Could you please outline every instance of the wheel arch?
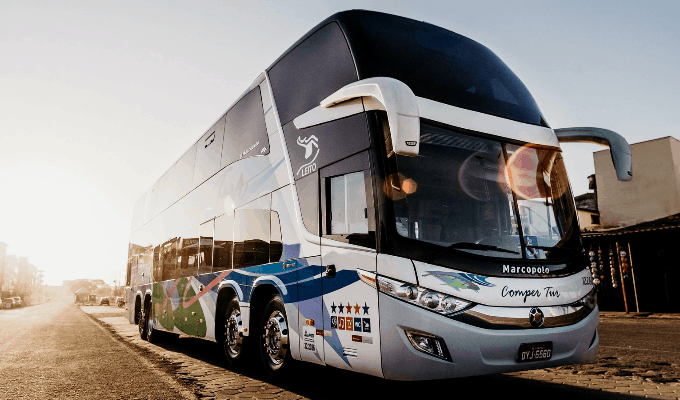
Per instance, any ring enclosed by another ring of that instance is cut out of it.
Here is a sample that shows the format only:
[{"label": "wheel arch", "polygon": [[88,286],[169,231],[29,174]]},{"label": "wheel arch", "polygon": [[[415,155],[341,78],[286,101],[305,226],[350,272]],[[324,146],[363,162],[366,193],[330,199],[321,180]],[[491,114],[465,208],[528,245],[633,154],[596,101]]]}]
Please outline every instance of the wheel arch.
[{"label": "wheel arch", "polygon": [[264,281],[260,283],[253,288],[250,298],[250,314],[249,329],[251,334],[257,334],[259,328],[258,325],[266,306],[271,299],[278,295],[283,301],[284,297],[278,286],[271,282]]},{"label": "wheel arch", "polygon": [[[223,339],[223,329],[219,329],[224,325],[224,320],[227,307],[232,298],[237,298],[240,302],[243,294],[238,285],[223,282],[218,289],[218,294],[216,303],[215,320],[215,329],[214,336],[217,343],[221,343]],[[241,296],[239,297],[240,292]]]}]

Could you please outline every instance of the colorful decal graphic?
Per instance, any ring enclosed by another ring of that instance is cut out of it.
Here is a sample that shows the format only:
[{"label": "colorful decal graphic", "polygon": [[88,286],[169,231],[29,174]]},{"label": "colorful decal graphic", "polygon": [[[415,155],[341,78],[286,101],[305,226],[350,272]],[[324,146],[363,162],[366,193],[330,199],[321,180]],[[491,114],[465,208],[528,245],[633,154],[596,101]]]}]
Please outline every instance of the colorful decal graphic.
[{"label": "colorful decal graphic", "polygon": [[450,286],[459,291],[462,289],[469,289],[478,292],[480,288],[479,286],[494,287],[495,285],[485,281],[489,278],[469,273],[438,271],[427,271],[427,274],[422,276],[434,276],[448,286]]},{"label": "colorful decal graphic", "polygon": [[365,301],[364,306],[360,306],[358,302],[355,302],[355,305],[352,307],[348,301],[347,306],[343,306],[341,302],[337,307],[334,302],[330,307],[332,314],[345,314],[349,315],[354,314],[362,314],[362,310],[364,315],[369,313],[369,307]]},{"label": "colorful decal graphic", "polygon": [[370,318],[362,318],[362,326],[363,332],[370,333],[371,331],[371,327]]},{"label": "colorful decal graphic", "polygon": [[331,316],[331,329],[338,329],[338,317],[336,316]]},{"label": "colorful decal graphic", "polygon": [[362,332],[362,322],[361,318],[354,318],[354,331]]}]

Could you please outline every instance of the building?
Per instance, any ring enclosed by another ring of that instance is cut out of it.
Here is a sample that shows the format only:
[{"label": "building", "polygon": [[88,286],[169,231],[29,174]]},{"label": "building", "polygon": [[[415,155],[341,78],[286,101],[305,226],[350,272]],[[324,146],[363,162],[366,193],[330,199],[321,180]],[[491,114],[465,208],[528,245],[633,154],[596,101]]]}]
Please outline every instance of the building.
[{"label": "building", "polygon": [[580,230],[591,230],[601,228],[601,223],[597,200],[597,192],[595,174],[588,177],[589,181],[589,189],[596,191],[592,193],[586,193],[575,197],[575,201]]},{"label": "building", "polygon": [[630,145],[632,147],[634,180],[627,182],[617,181],[609,150],[603,150],[594,153],[595,174],[597,178],[597,202],[601,220],[603,227],[623,227],[656,220],[661,218],[680,213],[680,141],[672,137],[664,137]]},{"label": "building", "polygon": [[[675,284],[680,278],[680,271],[675,255],[675,249],[680,240],[680,141],[672,137],[664,137],[631,145],[633,160],[633,180],[628,182],[617,181],[609,150],[594,152],[596,184],[594,176],[591,181],[594,192],[575,197],[577,205],[585,250],[593,254],[591,261],[596,264],[594,276],[599,280],[599,305],[604,310],[653,311],[658,312],[680,312],[680,293],[674,290]],[[600,225],[592,223],[595,213],[599,213]],[[590,218],[591,225],[584,224]]]}]

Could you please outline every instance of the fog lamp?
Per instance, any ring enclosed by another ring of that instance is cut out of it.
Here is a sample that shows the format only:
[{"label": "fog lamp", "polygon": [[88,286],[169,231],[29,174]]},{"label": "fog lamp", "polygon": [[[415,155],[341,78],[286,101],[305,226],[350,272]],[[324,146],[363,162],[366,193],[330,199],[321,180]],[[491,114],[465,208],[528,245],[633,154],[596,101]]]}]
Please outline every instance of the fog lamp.
[{"label": "fog lamp", "polygon": [[424,333],[411,331],[406,331],[406,334],[410,342],[416,350],[426,353],[435,357],[451,361],[450,355],[442,338]]}]

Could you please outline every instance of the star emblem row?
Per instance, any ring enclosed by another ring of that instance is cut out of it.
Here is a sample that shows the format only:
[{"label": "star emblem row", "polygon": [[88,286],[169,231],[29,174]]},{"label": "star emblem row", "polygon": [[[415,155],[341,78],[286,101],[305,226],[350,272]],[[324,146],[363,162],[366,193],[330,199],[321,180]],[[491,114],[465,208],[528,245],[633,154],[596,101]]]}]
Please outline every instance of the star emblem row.
[{"label": "star emblem row", "polygon": [[352,314],[352,310],[354,310],[354,314],[360,314],[360,310],[364,309],[363,310],[363,315],[368,314],[369,307],[366,302],[363,307],[356,303],[355,302],[355,306],[351,306],[349,301],[345,307],[342,303],[336,306],[334,302],[330,307],[333,314],[338,313],[348,314]]}]

